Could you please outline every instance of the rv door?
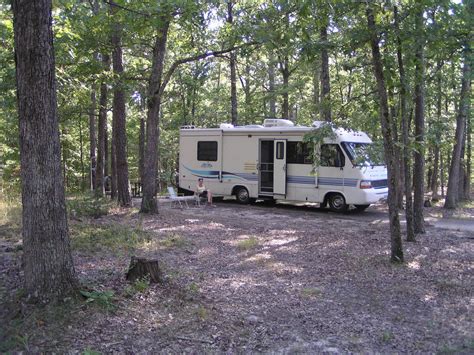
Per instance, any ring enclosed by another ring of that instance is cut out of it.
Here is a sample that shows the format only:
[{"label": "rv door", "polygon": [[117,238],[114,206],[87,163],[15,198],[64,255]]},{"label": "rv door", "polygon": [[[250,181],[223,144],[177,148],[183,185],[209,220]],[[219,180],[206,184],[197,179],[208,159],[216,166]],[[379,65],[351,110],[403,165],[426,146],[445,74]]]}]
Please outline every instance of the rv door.
[{"label": "rv door", "polygon": [[286,196],[286,172],[287,168],[286,163],[286,140],[274,140],[274,174],[273,178],[274,185],[273,192],[275,197],[278,197],[278,195]]}]

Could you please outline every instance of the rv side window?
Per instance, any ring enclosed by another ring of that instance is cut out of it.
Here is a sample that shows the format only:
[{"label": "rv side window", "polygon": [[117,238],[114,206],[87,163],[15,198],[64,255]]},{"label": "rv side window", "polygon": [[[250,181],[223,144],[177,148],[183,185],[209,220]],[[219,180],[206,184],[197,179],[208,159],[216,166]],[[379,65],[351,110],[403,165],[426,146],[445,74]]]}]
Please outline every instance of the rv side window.
[{"label": "rv side window", "polygon": [[310,144],[303,142],[287,142],[287,163],[298,164],[312,164],[311,157],[310,149]]},{"label": "rv side window", "polygon": [[345,165],[344,156],[341,149],[340,149],[339,145],[335,144],[325,144],[321,146],[321,156],[320,165],[327,167],[342,167]]},{"label": "rv side window", "polygon": [[215,141],[199,141],[197,147],[197,160],[200,161],[217,161],[217,151],[218,143]]}]

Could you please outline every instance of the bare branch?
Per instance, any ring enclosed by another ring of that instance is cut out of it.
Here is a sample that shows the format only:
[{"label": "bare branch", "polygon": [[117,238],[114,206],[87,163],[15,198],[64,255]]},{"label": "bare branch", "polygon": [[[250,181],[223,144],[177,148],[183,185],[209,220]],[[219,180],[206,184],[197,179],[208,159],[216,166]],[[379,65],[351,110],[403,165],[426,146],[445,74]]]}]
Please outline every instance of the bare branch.
[{"label": "bare branch", "polygon": [[245,47],[259,44],[259,42],[250,42],[242,45],[238,46],[231,47],[223,50],[217,51],[210,51],[193,56],[188,57],[177,60],[174,62],[166,73],[162,82],[159,88],[154,94],[160,96],[162,95],[172,75],[179,65],[191,62],[196,61],[210,57],[217,56],[234,51],[235,50]]}]

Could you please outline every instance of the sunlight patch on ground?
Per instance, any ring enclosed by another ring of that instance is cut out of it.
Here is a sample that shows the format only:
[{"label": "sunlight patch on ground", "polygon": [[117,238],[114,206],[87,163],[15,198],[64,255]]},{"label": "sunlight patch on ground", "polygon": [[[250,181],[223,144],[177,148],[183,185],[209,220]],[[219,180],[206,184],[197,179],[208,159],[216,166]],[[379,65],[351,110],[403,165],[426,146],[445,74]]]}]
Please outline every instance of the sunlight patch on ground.
[{"label": "sunlight patch on ground", "polygon": [[185,222],[192,223],[196,223],[201,221],[198,219],[185,219]]},{"label": "sunlight patch on ground", "polygon": [[262,252],[264,253],[259,253],[247,258],[246,257],[246,261],[251,262],[264,263],[270,261],[272,258],[271,254],[266,252]]},{"label": "sunlight patch on ground", "polygon": [[431,302],[435,300],[436,296],[436,294],[432,292],[428,292],[430,293],[425,294],[424,298],[423,298],[425,302]]},{"label": "sunlight patch on ground", "polygon": [[198,256],[203,257],[207,256],[211,256],[217,253],[218,251],[218,249],[214,247],[206,247],[199,249],[197,252]]},{"label": "sunlight patch on ground", "polygon": [[417,261],[413,261],[408,263],[408,268],[415,270],[419,270],[421,267],[419,262]]},{"label": "sunlight patch on ground", "polygon": [[270,262],[272,263],[268,263],[268,267],[273,271],[277,272],[278,273],[288,272],[295,273],[300,273],[304,270],[302,268],[294,266],[292,266],[279,262]]},{"label": "sunlight patch on ground", "polygon": [[287,244],[293,242],[297,241],[300,238],[295,237],[291,237],[289,238],[284,238],[275,240],[275,239],[269,241],[264,243],[265,246],[279,246]]}]

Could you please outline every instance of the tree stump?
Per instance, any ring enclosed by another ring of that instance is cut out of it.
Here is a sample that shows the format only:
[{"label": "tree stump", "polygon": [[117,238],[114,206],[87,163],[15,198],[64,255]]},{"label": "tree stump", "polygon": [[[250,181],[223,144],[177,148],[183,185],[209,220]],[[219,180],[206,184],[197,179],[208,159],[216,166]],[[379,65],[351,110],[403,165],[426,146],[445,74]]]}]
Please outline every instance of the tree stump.
[{"label": "tree stump", "polygon": [[149,259],[138,257],[132,256],[128,272],[127,270],[126,279],[133,282],[139,279],[149,278],[151,283],[160,283],[163,279],[161,270],[159,266],[158,260],[154,259]]}]

